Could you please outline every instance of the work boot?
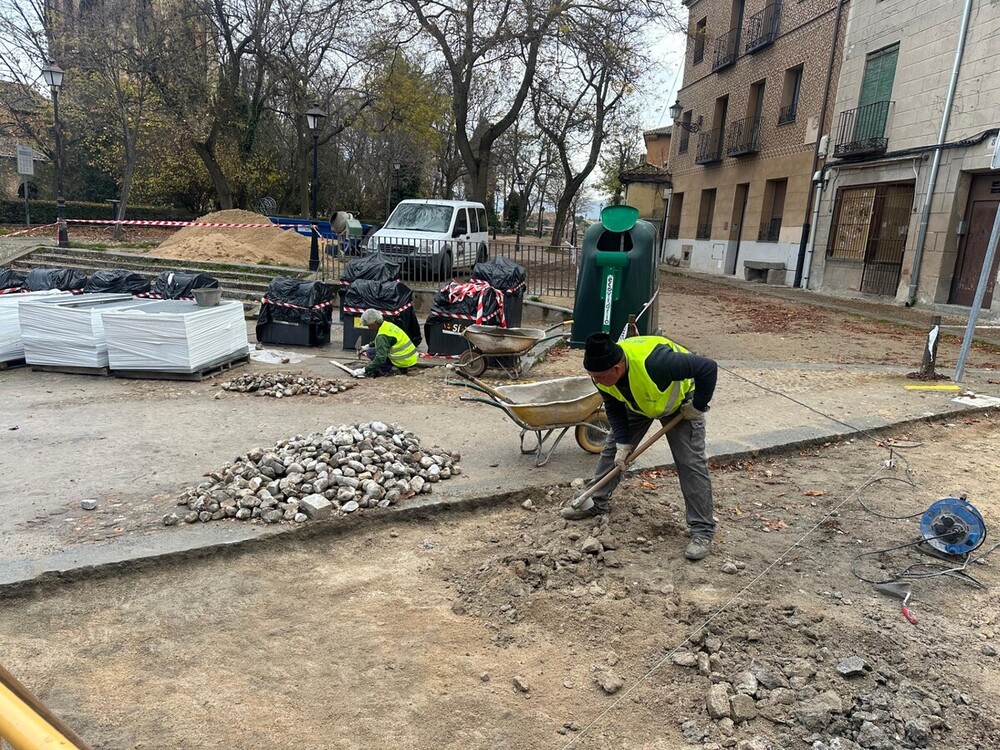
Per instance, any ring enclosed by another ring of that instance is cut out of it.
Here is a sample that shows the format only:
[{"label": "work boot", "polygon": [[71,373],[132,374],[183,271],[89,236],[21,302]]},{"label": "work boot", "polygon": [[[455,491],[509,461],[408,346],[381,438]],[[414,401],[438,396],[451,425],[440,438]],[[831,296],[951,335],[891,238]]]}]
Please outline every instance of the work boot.
[{"label": "work boot", "polygon": [[592,499],[587,499],[580,508],[575,509],[571,506],[566,506],[560,510],[560,514],[564,519],[574,521],[583,520],[607,513],[607,507],[597,505]]},{"label": "work boot", "polygon": [[685,558],[691,561],[697,561],[702,559],[710,553],[712,540],[710,537],[698,536],[700,537],[693,537],[687,546],[684,553]]}]

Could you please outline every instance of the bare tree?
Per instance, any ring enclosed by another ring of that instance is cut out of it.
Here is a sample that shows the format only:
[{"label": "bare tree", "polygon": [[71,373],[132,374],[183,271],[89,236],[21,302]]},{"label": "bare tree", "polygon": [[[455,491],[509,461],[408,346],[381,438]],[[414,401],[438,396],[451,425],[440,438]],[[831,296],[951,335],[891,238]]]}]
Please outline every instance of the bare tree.
[{"label": "bare tree", "polygon": [[595,167],[612,120],[644,69],[645,59],[638,45],[642,41],[641,18],[633,14],[625,7],[604,8],[592,6],[568,19],[564,44],[552,51],[551,71],[537,79],[532,91],[532,104],[535,123],[553,145],[564,184],[556,203],[556,215],[553,225],[553,244],[562,241],[574,197]]}]

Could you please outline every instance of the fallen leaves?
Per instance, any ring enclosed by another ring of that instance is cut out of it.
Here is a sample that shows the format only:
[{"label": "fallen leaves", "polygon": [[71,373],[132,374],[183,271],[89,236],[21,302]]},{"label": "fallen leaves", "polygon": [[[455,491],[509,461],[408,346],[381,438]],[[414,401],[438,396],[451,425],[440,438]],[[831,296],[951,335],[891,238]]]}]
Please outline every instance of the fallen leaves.
[{"label": "fallen leaves", "polygon": [[804,492],[803,491],[803,495],[809,497],[815,497],[822,496],[826,494],[826,490],[808,490]]},{"label": "fallen leaves", "polygon": [[782,519],[772,519],[764,517],[760,519],[765,526],[772,531],[780,531],[789,528],[789,525]]}]

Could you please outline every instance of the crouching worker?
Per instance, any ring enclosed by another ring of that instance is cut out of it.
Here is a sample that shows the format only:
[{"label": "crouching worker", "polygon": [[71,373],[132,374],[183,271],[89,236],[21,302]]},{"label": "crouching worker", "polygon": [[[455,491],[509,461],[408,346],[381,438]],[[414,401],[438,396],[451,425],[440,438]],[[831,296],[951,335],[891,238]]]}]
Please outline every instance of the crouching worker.
[{"label": "crouching worker", "polygon": [[[686,508],[686,519],[690,540],[684,554],[688,560],[700,560],[709,554],[715,529],[712,490],[705,447],[705,416],[716,385],[717,365],[715,361],[691,353],[683,347],[663,337],[641,336],[614,342],[606,332],[590,335],[585,344],[584,367],[602,394],[611,430],[592,479],[587,486],[593,486],[617,465],[624,469],[627,457],[640,442],[655,419],[664,424],[679,413],[684,418],[666,434],[676,468]],[[619,474],[579,508],[564,507],[560,515],[570,520],[579,520],[609,512],[611,494],[622,478]]]},{"label": "crouching worker", "polygon": [[375,335],[373,343],[362,348],[362,352],[371,360],[365,367],[354,370],[353,374],[357,377],[374,377],[393,374],[397,370],[402,374],[406,374],[409,368],[415,366],[418,360],[417,349],[405,332],[399,327],[389,321],[385,321],[381,312],[374,309],[366,309],[361,316],[361,323]]}]

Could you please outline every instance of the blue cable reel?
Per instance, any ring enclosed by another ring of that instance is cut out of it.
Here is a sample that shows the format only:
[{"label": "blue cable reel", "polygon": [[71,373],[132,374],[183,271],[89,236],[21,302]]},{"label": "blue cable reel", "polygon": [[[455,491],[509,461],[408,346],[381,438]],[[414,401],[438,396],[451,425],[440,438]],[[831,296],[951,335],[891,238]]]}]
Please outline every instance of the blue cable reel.
[{"label": "blue cable reel", "polygon": [[986,525],[979,511],[964,496],[959,498],[943,498],[933,503],[921,516],[920,525],[921,534],[924,542],[940,552],[948,555],[957,556],[967,555],[979,547],[985,540],[987,532]]}]

